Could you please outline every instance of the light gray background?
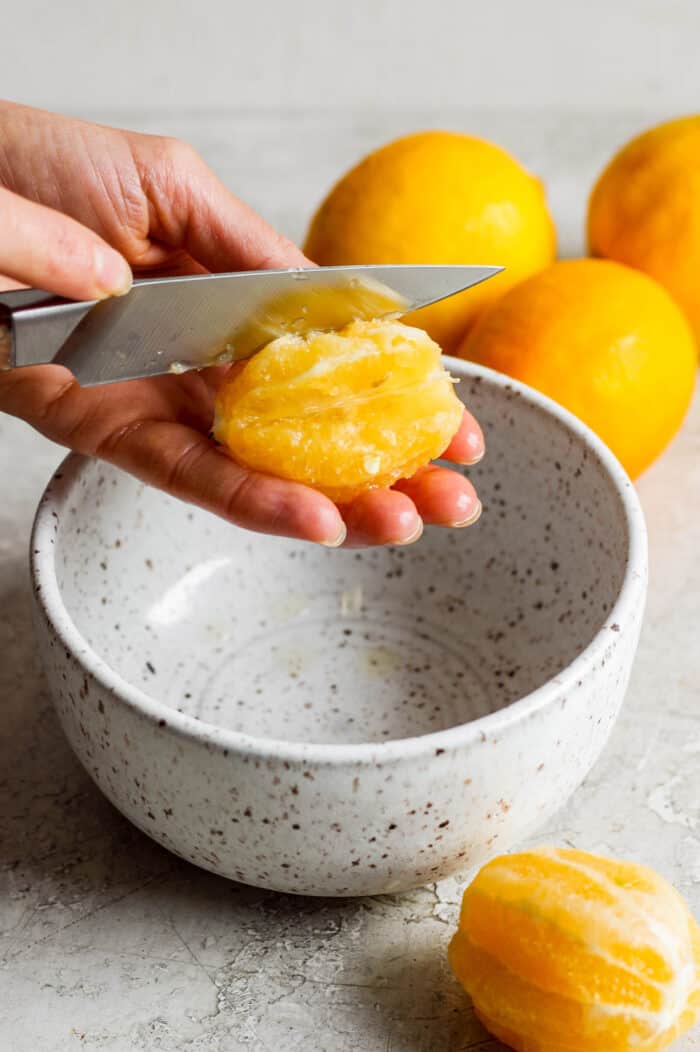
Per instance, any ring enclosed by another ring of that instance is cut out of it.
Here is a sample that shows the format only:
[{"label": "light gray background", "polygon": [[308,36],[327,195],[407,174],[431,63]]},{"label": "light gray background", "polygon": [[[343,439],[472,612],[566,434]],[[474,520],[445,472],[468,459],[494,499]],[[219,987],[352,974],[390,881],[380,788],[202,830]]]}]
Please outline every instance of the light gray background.
[{"label": "light gray background", "polygon": [[[61,452],[18,423],[0,416],[0,1048],[19,1052],[469,1052],[501,1049],[480,1028],[445,964],[445,945],[455,925],[463,878],[408,894],[343,903],[293,899],[246,889],[193,869],[146,840],[107,804],[71,755],[54,717],[37,662],[30,624],[26,548],[33,507]],[[300,238],[314,204],[348,163],[393,135],[425,126],[450,126],[488,136],[511,149],[545,180],[565,253],[579,252],[587,191],[600,166],[629,135],[658,119],[700,109],[700,3],[696,0],[588,0],[400,3],[396,0],[219,2],[10,3],[0,0],[0,95],[144,130],[167,132],[191,140],[227,182],[286,232]],[[644,860],[670,877],[700,914],[700,651],[696,639],[700,611],[700,404],[697,400],[682,434],[638,485],[650,528],[651,590],[646,624],[626,704],[608,748],[583,788],[537,838]],[[698,1031],[673,1046],[680,1052],[700,1052]]]},{"label": "light gray background", "polygon": [[126,0],[67,0],[51,3],[41,0],[3,1],[0,96],[15,97],[35,105],[80,112],[92,106],[103,110],[235,108],[273,110],[303,108],[511,107],[643,108],[660,104],[676,111],[694,107],[700,95],[700,12],[697,0],[416,0]]}]

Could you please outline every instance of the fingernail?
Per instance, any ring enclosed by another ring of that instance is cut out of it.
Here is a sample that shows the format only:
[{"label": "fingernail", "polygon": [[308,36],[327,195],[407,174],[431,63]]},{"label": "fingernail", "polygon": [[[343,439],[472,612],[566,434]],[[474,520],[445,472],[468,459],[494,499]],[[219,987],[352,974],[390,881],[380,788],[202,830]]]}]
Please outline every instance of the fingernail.
[{"label": "fingernail", "polygon": [[389,542],[395,546],[403,546],[412,544],[419,540],[423,533],[424,528],[424,524],[422,520],[420,520],[417,527],[411,535],[405,539]]},{"label": "fingernail", "polygon": [[485,443],[482,435],[477,433],[472,432],[467,436],[468,454],[466,458],[459,462],[465,466],[472,466],[478,464],[483,458],[485,454]]},{"label": "fingernail", "polygon": [[101,246],[96,246],[94,253],[94,263],[98,284],[106,296],[119,296],[128,293],[132,286],[133,279],[131,270],[122,256],[108,248]]},{"label": "fingernail", "polygon": [[335,538],[329,541],[325,541],[319,542],[324,546],[328,548],[339,548],[345,542],[347,535],[347,528],[345,523],[342,523],[339,531]]},{"label": "fingernail", "polygon": [[451,528],[460,528],[469,526],[477,522],[481,516],[483,508],[481,501],[477,500],[476,506],[470,515],[466,518],[462,520],[453,522],[447,525]]},{"label": "fingernail", "polygon": [[485,448],[482,448],[481,452],[477,455],[471,459],[463,461],[463,466],[474,466],[481,462],[485,455]]}]

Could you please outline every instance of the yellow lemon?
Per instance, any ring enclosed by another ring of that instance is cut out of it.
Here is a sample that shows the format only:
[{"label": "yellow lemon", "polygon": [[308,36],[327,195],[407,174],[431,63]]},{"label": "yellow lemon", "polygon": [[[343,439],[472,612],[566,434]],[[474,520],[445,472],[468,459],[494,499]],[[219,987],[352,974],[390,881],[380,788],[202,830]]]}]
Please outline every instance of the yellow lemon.
[{"label": "yellow lemon", "polygon": [[591,254],[620,261],[648,273],[665,286],[684,310],[698,340],[700,333],[700,119],[700,115],[672,121],[651,129],[628,143],[611,161],[600,177],[591,194],[588,212],[588,236]]},{"label": "yellow lemon", "polygon": [[681,424],[693,391],[696,372],[696,355],[692,332],[680,308],[660,284],[640,272],[611,261],[583,259],[558,262],[508,292],[468,337],[460,351],[466,357],[510,375],[536,388],[575,413],[607,443],[634,479],[659,455]]},{"label": "yellow lemon", "polygon": [[365,264],[479,264],[506,266],[506,271],[474,289],[410,316],[409,323],[423,326],[448,354],[478,315],[512,285],[549,264],[555,255],[555,232],[541,183],[502,148],[466,134],[435,130],[416,133],[390,143],[370,154],[338,182],[314,215],[305,244],[306,254],[320,265]]}]

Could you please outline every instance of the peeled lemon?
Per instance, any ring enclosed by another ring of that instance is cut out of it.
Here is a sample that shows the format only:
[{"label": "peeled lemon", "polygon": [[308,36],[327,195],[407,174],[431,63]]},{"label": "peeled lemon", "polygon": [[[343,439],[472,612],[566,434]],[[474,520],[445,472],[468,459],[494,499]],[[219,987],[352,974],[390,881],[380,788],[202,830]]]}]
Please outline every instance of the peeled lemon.
[{"label": "peeled lemon", "polygon": [[387,487],[442,454],[460,425],[464,408],[454,392],[452,379],[442,365],[440,348],[422,331],[394,321],[356,321],[337,332],[316,332],[309,335],[284,335],[268,344],[222,386],[217,397],[214,435],[240,464],[257,471],[308,484],[341,504],[370,489]]},{"label": "peeled lemon", "polygon": [[482,868],[464,894],[458,930],[448,948],[454,973],[473,1000],[475,1010],[485,1027],[505,1044],[522,1052],[659,1052],[695,1023],[700,1009],[700,930],[683,899],[662,877],[646,867],[570,849],[544,848],[496,858]]}]

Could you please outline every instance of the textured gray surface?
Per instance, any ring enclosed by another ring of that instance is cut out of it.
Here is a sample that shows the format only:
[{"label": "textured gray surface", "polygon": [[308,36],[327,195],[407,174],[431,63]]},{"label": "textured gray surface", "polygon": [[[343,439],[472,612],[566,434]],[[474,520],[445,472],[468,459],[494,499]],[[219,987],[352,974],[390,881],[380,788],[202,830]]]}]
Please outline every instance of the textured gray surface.
[{"label": "textured gray surface", "polygon": [[[323,1052],[461,1052],[500,1049],[478,1026],[445,966],[444,947],[455,922],[461,885],[456,879],[404,896],[343,903],[286,898],[233,885],[180,863],[129,826],[96,791],[68,750],[46,697],[31,634],[25,556],[32,510],[59,452],[15,422],[0,417],[0,881],[0,1047],[17,1052],[63,1052],[74,1048],[120,1052],[237,1052],[242,1049]],[[700,650],[696,644],[700,602],[700,407],[697,402],[683,434],[639,485],[650,529],[651,589],[646,625],[625,709],[602,760],[572,802],[537,838],[644,860],[669,876],[700,913]],[[623,138],[655,115],[586,116],[539,114],[442,114],[303,116],[280,120],[221,114],[192,120],[119,114],[118,122],[163,129],[192,139],[230,183],[291,234],[300,234],[311,207],[328,182],[359,153],[398,131],[433,123],[485,132],[517,151],[548,180],[566,251],[576,250],[585,194],[598,165]],[[700,1050],[700,1033],[680,1040],[677,1052]]]}]

